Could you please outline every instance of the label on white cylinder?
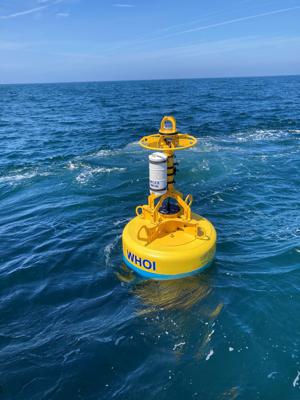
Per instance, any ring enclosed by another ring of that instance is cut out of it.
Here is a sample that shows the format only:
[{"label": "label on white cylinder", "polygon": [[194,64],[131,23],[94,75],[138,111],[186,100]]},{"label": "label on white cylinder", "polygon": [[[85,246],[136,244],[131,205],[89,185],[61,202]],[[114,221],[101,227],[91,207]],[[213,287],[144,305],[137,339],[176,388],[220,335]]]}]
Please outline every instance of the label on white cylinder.
[{"label": "label on white cylinder", "polygon": [[166,193],[167,189],[167,155],[161,152],[157,152],[149,155],[149,179],[150,193],[160,195]]}]

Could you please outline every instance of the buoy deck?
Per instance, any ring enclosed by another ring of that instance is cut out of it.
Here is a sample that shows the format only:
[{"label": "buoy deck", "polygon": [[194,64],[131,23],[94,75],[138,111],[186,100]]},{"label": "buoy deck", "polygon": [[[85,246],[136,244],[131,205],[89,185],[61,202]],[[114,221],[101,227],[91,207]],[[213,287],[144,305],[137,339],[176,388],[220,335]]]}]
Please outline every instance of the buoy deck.
[{"label": "buoy deck", "polygon": [[[160,279],[174,279],[193,274],[199,272],[207,267],[214,258],[216,242],[216,232],[213,226],[208,220],[193,213],[191,222],[197,223],[197,234],[194,229],[183,221],[177,221],[172,220],[172,224],[166,224],[167,230],[161,230],[153,240],[149,242],[149,238],[148,231],[154,228],[152,223],[139,217],[133,218],[126,226],[123,233],[123,250],[124,260],[127,265],[142,275],[149,277]],[[176,228],[176,221],[181,226]]]}]

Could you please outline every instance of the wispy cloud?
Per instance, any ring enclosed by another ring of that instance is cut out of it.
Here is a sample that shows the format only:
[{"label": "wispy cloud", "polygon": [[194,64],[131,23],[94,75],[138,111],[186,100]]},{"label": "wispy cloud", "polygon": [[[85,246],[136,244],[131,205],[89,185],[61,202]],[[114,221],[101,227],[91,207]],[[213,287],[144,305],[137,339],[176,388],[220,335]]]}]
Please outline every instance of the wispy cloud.
[{"label": "wispy cloud", "polygon": [[26,15],[35,13],[41,11],[49,6],[44,5],[46,6],[41,6],[26,10],[14,13],[13,13],[6,15],[0,15],[0,19],[8,19],[15,18],[17,17]]},{"label": "wispy cloud", "polygon": [[179,46],[163,49],[156,52],[148,52],[153,56],[161,56],[176,57],[185,56],[183,57],[192,56],[190,57],[199,56],[203,56],[211,54],[217,54],[229,52],[233,52],[239,50],[244,50],[262,48],[273,48],[284,45],[300,44],[300,36],[291,37],[279,36],[266,38],[262,36],[246,36],[220,40],[208,41],[203,40],[203,41],[195,44]]},{"label": "wispy cloud", "polygon": [[295,10],[300,9],[300,6],[296,6],[294,7],[284,8],[271,11],[252,15],[247,16],[224,21],[197,27],[191,29],[185,30],[166,36],[167,37],[175,36],[193,32],[205,30],[217,27],[231,24],[254,19],[272,15],[277,14],[284,13],[286,12]]},{"label": "wispy cloud", "polygon": [[33,44],[30,42],[18,42],[10,41],[0,40],[0,50],[8,51],[21,50],[27,49],[32,47]]},{"label": "wispy cloud", "polygon": [[59,13],[58,13],[55,15],[59,18],[66,18],[70,16],[70,14],[65,12],[61,12]]},{"label": "wispy cloud", "polygon": [[236,38],[208,41],[203,39],[201,42],[189,45],[176,46],[162,49],[147,50],[130,52],[126,52],[126,58],[124,59],[122,54],[115,52],[111,55],[106,55],[102,52],[97,51],[84,53],[74,52],[55,52],[53,55],[60,58],[64,58],[78,64],[86,64],[86,62],[94,62],[103,65],[110,65],[113,59],[115,63],[121,63],[125,60],[126,62],[138,63],[144,60],[159,62],[167,58],[175,60],[181,59],[198,62],[206,57],[210,59],[214,59],[214,55],[219,55],[223,53],[233,54],[240,51],[248,52],[259,49],[275,53],[277,49],[284,49],[290,46],[294,47],[300,45],[300,36],[291,37],[283,36],[278,36],[266,38],[258,35],[256,36],[245,36]]},{"label": "wispy cloud", "polygon": [[112,5],[115,7],[126,8],[131,8],[135,6],[132,4],[121,3],[117,3]]},{"label": "wispy cloud", "polygon": [[26,15],[33,14],[39,12],[48,8],[52,5],[56,5],[63,2],[65,0],[38,0],[38,3],[41,4],[40,6],[25,10],[13,13],[6,15],[0,15],[0,21],[1,19],[3,20],[10,19]]},{"label": "wispy cloud", "polygon": [[[211,29],[221,26],[224,26],[248,20],[252,20],[257,18],[261,18],[277,14],[298,10],[300,9],[300,6],[278,9],[258,14],[250,15],[233,19],[222,21],[221,22],[203,25],[193,28],[182,30],[175,32],[162,35],[158,35],[150,37],[146,37],[140,40],[129,41],[120,43],[107,49],[108,52],[113,51],[120,49],[131,49],[135,48],[136,49],[143,50],[144,45],[153,43],[178,36],[179,36],[194,32]],[[184,23],[186,24],[173,25],[165,27],[164,30],[175,29],[173,28],[179,27],[184,28],[184,26],[189,26],[190,22]],[[194,20],[193,23],[198,20]]]},{"label": "wispy cloud", "polygon": [[[282,51],[289,46],[294,48],[300,44],[300,36],[290,37],[285,37],[279,36],[266,38],[262,36],[246,36],[242,37],[210,41],[202,40],[201,42],[189,45],[176,46],[172,47],[154,50],[144,50],[137,52],[130,52],[126,53],[126,63],[129,59],[132,63],[137,63],[143,60],[155,60],[158,62],[167,58],[175,60],[195,60],[197,61],[205,59],[205,57],[210,57],[217,56],[223,53],[233,54],[240,51],[247,52],[254,50],[257,52],[257,49],[263,49],[263,51],[268,51],[274,54],[278,48]],[[120,54],[116,53],[112,57],[121,57]],[[107,57],[110,61],[111,57]]]}]

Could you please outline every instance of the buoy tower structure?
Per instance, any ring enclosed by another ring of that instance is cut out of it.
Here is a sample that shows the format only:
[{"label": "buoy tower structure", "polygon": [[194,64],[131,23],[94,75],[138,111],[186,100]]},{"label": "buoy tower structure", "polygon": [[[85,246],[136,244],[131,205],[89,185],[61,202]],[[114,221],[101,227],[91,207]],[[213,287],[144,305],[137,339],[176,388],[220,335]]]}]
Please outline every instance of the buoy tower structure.
[{"label": "buoy tower structure", "polygon": [[178,133],[175,118],[171,116],[165,116],[161,122],[159,132],[154,134],[142,137],[139,143],[143,148],[154,151],[149,157],[149,179],[150,193],[147,204],[136,206],[136,216],[128,222],[123,231],[122,237],[123,253],[123,260],[128,267],[144,277],[155,279],[174,279],[183,278],[200,272],[207,268],[212,262],[215,254],[217,237],[215,229],[211,222],[197,214],[192,212],[191,207],[193,198],[190,193],[184,198],[182,193],[176,190],[174,185],[176,172],[175,152],[193,147],[197,142],[196,138],[188,134]]}]

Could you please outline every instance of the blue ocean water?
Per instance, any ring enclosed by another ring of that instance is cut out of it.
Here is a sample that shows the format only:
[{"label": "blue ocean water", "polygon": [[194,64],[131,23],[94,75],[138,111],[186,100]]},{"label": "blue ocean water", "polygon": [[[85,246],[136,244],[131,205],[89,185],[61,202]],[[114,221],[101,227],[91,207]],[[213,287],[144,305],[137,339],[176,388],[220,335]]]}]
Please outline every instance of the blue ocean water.
[{"label": "blue ocean water", "polygon": [[[300,399],[300,393],[300,267],[300,76],[290,77],[26,85],[0,85],[0,235],[0,399],[202,399],[209,400],[244,399]],[[186,194],[193,193],[194,210],[212,221],[219,232],[216,260],[210,270],[196,277],[166,282],[144,281],[131,274],[122,266],[121,235],[124,225],[134,214],[135,206],[145,203],[148,192],[148,153],[136,144],[142,135],[156,132],[163,115],[175,115],[180,131],[193,133],[199,140],[196,148],[178,154],[180,172],[177,177],[177,187]]]}]

